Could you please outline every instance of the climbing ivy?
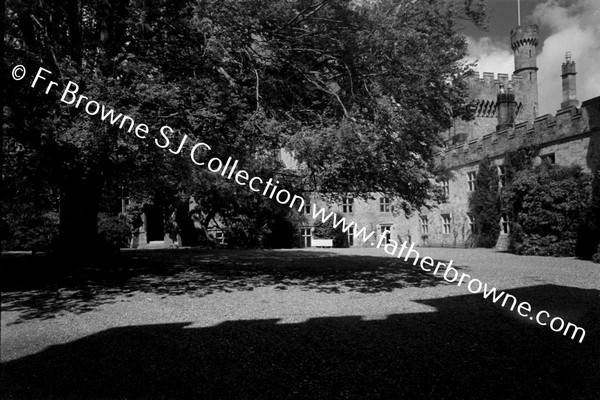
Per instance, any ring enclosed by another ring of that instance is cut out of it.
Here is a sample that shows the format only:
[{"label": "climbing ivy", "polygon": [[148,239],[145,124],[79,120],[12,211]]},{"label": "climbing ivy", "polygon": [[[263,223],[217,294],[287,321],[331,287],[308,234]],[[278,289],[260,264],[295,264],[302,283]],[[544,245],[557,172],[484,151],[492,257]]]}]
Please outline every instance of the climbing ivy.
[{"label": "climbing ivy", "polygon": [[516,174],[513,181],[504,189],[502,194],[503,202],[513,216],[511,228],[510,245],[510,250],[518,254],[550,256],[574,256],[578,234],[585,213],[589,206],[590,192],[590,175],[583,172],[580,166],[562,166],[542,164],[538,166],[521,171]]},{"label": "climbing ivy", "polygon": [[487,156],[480,162],[475,184],[475,189],[469,199],[469,208],[475,219],[475,245],[478,247],[495,247],[500,230],[499,222],[501,213],[500,204],[500,198],[498,190],[498,176],[495,168]]}]

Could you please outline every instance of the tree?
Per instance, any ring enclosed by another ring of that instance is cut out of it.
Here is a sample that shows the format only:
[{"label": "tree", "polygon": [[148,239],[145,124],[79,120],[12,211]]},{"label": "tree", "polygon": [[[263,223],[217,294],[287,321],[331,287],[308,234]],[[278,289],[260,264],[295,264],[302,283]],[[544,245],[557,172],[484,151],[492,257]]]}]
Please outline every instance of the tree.
[{"label": "tree", "polygon": [[485,157],[480,163],[475,182],[475,189],[469,198],[469,208],[475,219],[476,236],[475,245],[479,247],[495,247],[500,230],[500,217],[501,213],[498,180],[498,176],[494,166],[491,162],[489,158]]},{"label": "tree", "polygon": [[512,242],[512,250],[518,254],[531,255],[574,256],[579,227],[589,203],[590,193],[590,175],[582,172],[579,166],[568,167],[552,165],[542,165],[520,172],[504,194],[506,204],[510,206],[515,217]]},{"label": "tree", "polygon": [[299,124],[288,136],[286,143],[306,166],[307,181],[316,183],[312,188],[338,197],[350,193],[355,197],[367,197],[374,192],[384,193],[396,198],[405,210],[423,205],[431,195],[432,185],[433,151],[440,144],[438,133],[448,127],[452,117],[466,114],[466,86],[463,78],[470,69],[458,62],[466,55],[466,41],[455,30],[454,18],[457,13],[452,4],[436,1],[426,2],[380,1],[355,9],[340,6],[338,2],[332,2],[321,9],[321,18],[303,20],[301,27],[292,26],[288,48],[302,48],[310,51],[289,54],[298,60],[286,74],[294,81],[309,85],[303,92],[302,108],[290,114]]},{"label": "tree", "polygon": [[[433,0],[428,2],[390,1],[356,3],[343,0],[308,1],[218,0],[142,2],[133,0],[62,2],[47,0],[36,2],[13,0],[7,3],[7,65],[24,64],[29,72],[46,67],[59,85],[49,96],[18,81],[7,81],[7,136],[28,154],[35,154],[41,164],[30,172],[60,205],[47,205],[60,213],[60,241],[62,250],[88,255],[98,238],[97,217],[105,191],[124,186],[142,202],[162,198],[164,208],[180,203],[180,198],[192,195],[201,206],[202,221],[210,220],[215,214],[254,229],[265,226],[263,212],[254,213],[256,202],[262,211],[272,208],[252,193],[244,195],[224,180],[212,180],[211,173],[192,164],[185,152],[175,155],[168,152],[187,136],[189,144],[200,140],[211,145],[211,156],[238,159],[250,173],[282,177],[282,165],[263,161],[282,146],[291,149],[306,167],[299,175],[285,178],[285,185],[299,194],[314,187],[335,197],[340,193],[366,197],[374,191],[397,196],[406,209],[423,204],[430,195],[434,146],[440,142],[437,133],[447,127],[452,117],[465,113],[466,86],[464,78],[470,67],[459,63],[466,53],[466,40],[456,32],[456,21],[461,18],[482,22],[481,2],[469,1],[461,10],[451,2]],[[70,79],[80,85],[81,93],[150,126],[150,133],[145,140],[61,103],[58,95]],[[15,199],[27,196],[17,183],[30,166],[23,161],[9,178]],[[159,127],[172,126],[169,149],[155,147]],[[16,156],[13,150],[4,164],[11,164]],[[236,201],[222,201],[234,194]],[[32,186],[37,196],[46,196]]]}]

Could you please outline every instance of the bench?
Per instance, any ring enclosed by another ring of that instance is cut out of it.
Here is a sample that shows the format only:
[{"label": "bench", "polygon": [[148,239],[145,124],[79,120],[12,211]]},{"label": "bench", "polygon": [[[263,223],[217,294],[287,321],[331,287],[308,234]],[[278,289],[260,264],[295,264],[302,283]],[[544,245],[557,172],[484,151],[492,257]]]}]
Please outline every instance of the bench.
[{"label": "bench", "polygon": [[313,238],[311,243],[311,247],[316,248],[321,247],[325,247],[332,248],[333,246],[333,239],[319,239]]}]

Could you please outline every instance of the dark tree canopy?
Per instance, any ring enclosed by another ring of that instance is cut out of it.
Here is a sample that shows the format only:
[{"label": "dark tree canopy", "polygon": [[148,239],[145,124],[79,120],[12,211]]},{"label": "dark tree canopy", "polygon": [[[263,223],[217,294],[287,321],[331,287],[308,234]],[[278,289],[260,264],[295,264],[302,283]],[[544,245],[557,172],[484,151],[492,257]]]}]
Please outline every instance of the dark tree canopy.
[{"label": "dark tree canopy", "polygon": [[[9,0],[6,5],[5,63],[8,69],[23,63],[31,75],[39,66],[48,69],[60,86],[49,96],[21,81],[7,80],[3,86],[6,103],[4,154],[6,201],[10,215],[21,213],[14,206],[29,198],[31,213],[39,216],[51,211],[60,212],[60,243],[67,248],[79,248],[85,252],[97,237],[97,215],[105,206],[104,196],[127,191],[141,203],[159,200],[165,205],[181,205],[181,198],[195,197],[202,224],[218,214],[231,223],[242,219],[249,230],[266,225],[259,215],[276,206],[230,181],[212,179],[211,173],[190,163],[189,147],[177,156],[154,145],[160,126],[173,127],[171,150],[187,135],[189,144],[201,141],[211,144],[212,156],[237,158],[251,174],[278,178],[282,186],[299,194],[316,189],[333,196],[350,193],[365,197],[376,191],[398,198],[405,208],[422,205],[431,194],[434,147],[440,142],[437,133],[447,127],[452,117],[466,111],[465,75],[470,67],[459,62],[466,54],[466,40],[456,32],[456,22],[466,18],[480,24],[485,17],[477,2],[383,0],[378,2],[289,0],[202,0],[192,1],[82,0],[77,2]],[[59,102],[59,93],[69,80],[77,82],[83,95],[101,102],[151,127],[147,139],[142,139]],[[302,164],[302,169],[290,174],[272,155],[282,147],[291,150]]]}]

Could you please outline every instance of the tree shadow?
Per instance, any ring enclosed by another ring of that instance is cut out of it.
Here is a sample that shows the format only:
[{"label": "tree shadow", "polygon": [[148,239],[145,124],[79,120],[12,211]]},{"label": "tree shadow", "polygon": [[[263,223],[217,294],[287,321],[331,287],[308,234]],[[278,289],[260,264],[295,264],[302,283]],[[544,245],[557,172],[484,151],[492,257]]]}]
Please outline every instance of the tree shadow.
[{"label": "tree shadow", "polygon": [[587,329],[587,335],[581,344],[508,311],[503,311],[477,294],[425,300],[421,301],[436,308],[436,312],[389,315],[385,320],[365,320],[360,317],[313,318],[303,323],[282,324],[276,319],[225,322],[212,327],[194,328],[188,323],[134,326],[109,329],[63,345],[52,346],[39,353],[2,364],[2,391],[4,399],[283,399],[296,398],[319,399],[383,399],[396,398],[421,399],[598,399],[600,394],[600,323],[598,313],[600,291],[550,285],[511,290],[519,300],[526,300]]},{"label": "tree shadow", "polygon": [[2,309],[6,311],[19,311],[20,315],[16,323],[35,318],[52,318],[64,311],[79,313],[88,312],[103,304],[115,302],[120,295],[133,296],[134,292],[153,293],[166,296],[175,295],[205,296],[213,293],[252,290],[258,287],[273,286],[283,291],[291,287],[328,293],[356,292],[367,293],[387,292],[408,287],[428,287],[448,283],[413,265],[414,259],[404,260],[390,257],[346,255],[324,251],[295,251],[178,249],[180,250],[143,250],[126,252],[111,263],[64,273],[48,264],[48,259],[41,257],[9,257],[2,269]]}]

